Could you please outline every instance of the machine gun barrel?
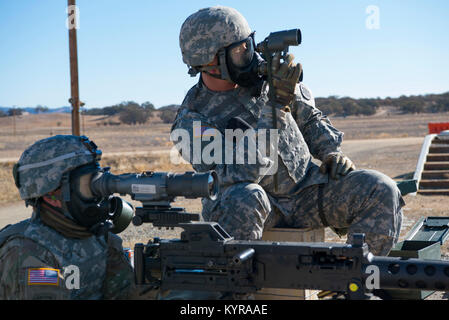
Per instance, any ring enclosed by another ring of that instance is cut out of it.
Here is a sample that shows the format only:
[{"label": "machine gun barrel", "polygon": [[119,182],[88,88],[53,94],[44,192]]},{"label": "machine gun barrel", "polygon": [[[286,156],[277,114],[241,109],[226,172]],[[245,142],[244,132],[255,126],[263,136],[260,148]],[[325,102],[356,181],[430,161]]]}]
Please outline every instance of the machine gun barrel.
[{"label": "machine gun barrel", "polygon": [[[435,260],[422,260],[414,258],[407,259],[391,257],[376,257],[371,258],[369,265],[373,266],[377,266],[380,279],[380,288],[385,289],[408,289],[425,290],[440,291],[449,290],[449,261]],[[369,274],[366,269],[369,266],[365,266],[365,275]]]}]

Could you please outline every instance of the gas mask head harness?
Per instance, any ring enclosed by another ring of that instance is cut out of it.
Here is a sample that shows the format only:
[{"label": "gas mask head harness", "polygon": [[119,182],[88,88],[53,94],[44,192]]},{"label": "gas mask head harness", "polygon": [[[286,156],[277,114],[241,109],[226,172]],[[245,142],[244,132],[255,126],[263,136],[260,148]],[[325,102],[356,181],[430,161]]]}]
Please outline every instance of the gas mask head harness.
[{"label": "gas mask head harness", "polygon": [[[254,35],[254,31],[247,38],[220,49],[217,53],[217,65],[208,64],[210,65],[196,67],[191,73],[191,75],[195,74],[199,71],[203,71],[215,78],[233,82],[243,87],[251,87],[261,83],[262,77],[258,71],[260,66],[264,61],[256,50]],[[216,74],[209,72],[212,70],[219,70],[221,74]]]}]

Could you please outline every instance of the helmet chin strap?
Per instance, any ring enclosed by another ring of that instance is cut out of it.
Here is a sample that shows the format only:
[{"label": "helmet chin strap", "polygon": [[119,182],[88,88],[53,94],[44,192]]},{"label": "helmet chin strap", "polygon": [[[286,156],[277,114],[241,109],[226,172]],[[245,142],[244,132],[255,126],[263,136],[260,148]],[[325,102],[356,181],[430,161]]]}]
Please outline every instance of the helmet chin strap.
[{"label": "helmet chin strap", "polygon": [[223,48],[219,50],[217,54],[218,56],[218,66],[220,67],[221,79],[226,80],[233,82],[230,76],[226,60],[226,52],[224,48]]},{"label": "helmet chin strap", "polygon": [[61,185],[62,201],[66,202],[70,201],[70,182],[69,173],[67,172],[63,174],[61,181]]},{"label": "helmet chin strap", "polygon": [[221,80],[224,80],[222,79],[220,74],[214,74],[208,71],[201,71],[203,72],[214,78]]},{"label": "helmet chin strap", "polygon": [[[233,82],[230,76],[227,65],[226,60],[226,53],[224,47],[217,52],[218,64],[216,65],[209,65],[192,68],[190,68],[196,70],[194,71],[204,72],[212,77],[217,78],[215,79],[226,80],[232,82]],[[219,70],[221,74],[214,74],[210,72],[212,70]]]}]

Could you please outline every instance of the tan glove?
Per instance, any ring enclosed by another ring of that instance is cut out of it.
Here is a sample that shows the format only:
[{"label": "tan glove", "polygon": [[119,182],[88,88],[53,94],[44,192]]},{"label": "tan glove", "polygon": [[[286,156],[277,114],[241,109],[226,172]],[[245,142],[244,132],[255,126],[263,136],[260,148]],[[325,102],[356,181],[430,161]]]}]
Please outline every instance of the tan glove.
[{"label": "tan glove", "polygon": [[320,167],[320,172],[324,174],[328,171],[332,179],[338,180],[341,176],[345,176],[350,172],[356,169],[356,168],[352,161],[348,157],[343,154],[339,152],[335,152],[327,155],[324,159]]},{"label": "tan glove", "polygon": [[297,84],[302,73],[302,67],[300,63],[294,64],[294,54],[287,54],[282,63],[280,63],[281,55],[280,53],[276,53],[273,57],[272,64],[273,83],[275,94],[276,102],[277,102],[285,106],[289,105],[293,101],[295,97],[295,88]]}]

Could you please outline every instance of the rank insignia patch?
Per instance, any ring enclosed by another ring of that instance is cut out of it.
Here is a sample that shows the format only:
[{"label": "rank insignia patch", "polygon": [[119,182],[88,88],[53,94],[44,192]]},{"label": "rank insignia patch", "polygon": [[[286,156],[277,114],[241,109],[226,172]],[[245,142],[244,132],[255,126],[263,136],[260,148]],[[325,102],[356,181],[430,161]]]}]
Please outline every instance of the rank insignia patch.
[{"label": "rank insignia patch", "polygon": [[301,83],[300,86],[301,93],[303,97],[307,100],[310,100],[311,98],[311,94],[309,90],[308,90],[306,86]]},{"label": "rank insignia patch", "polygon": [[28,285],[56,285],[56,287],[59,283],[59,269],[47,268],[32,268],[28,269]]}]

